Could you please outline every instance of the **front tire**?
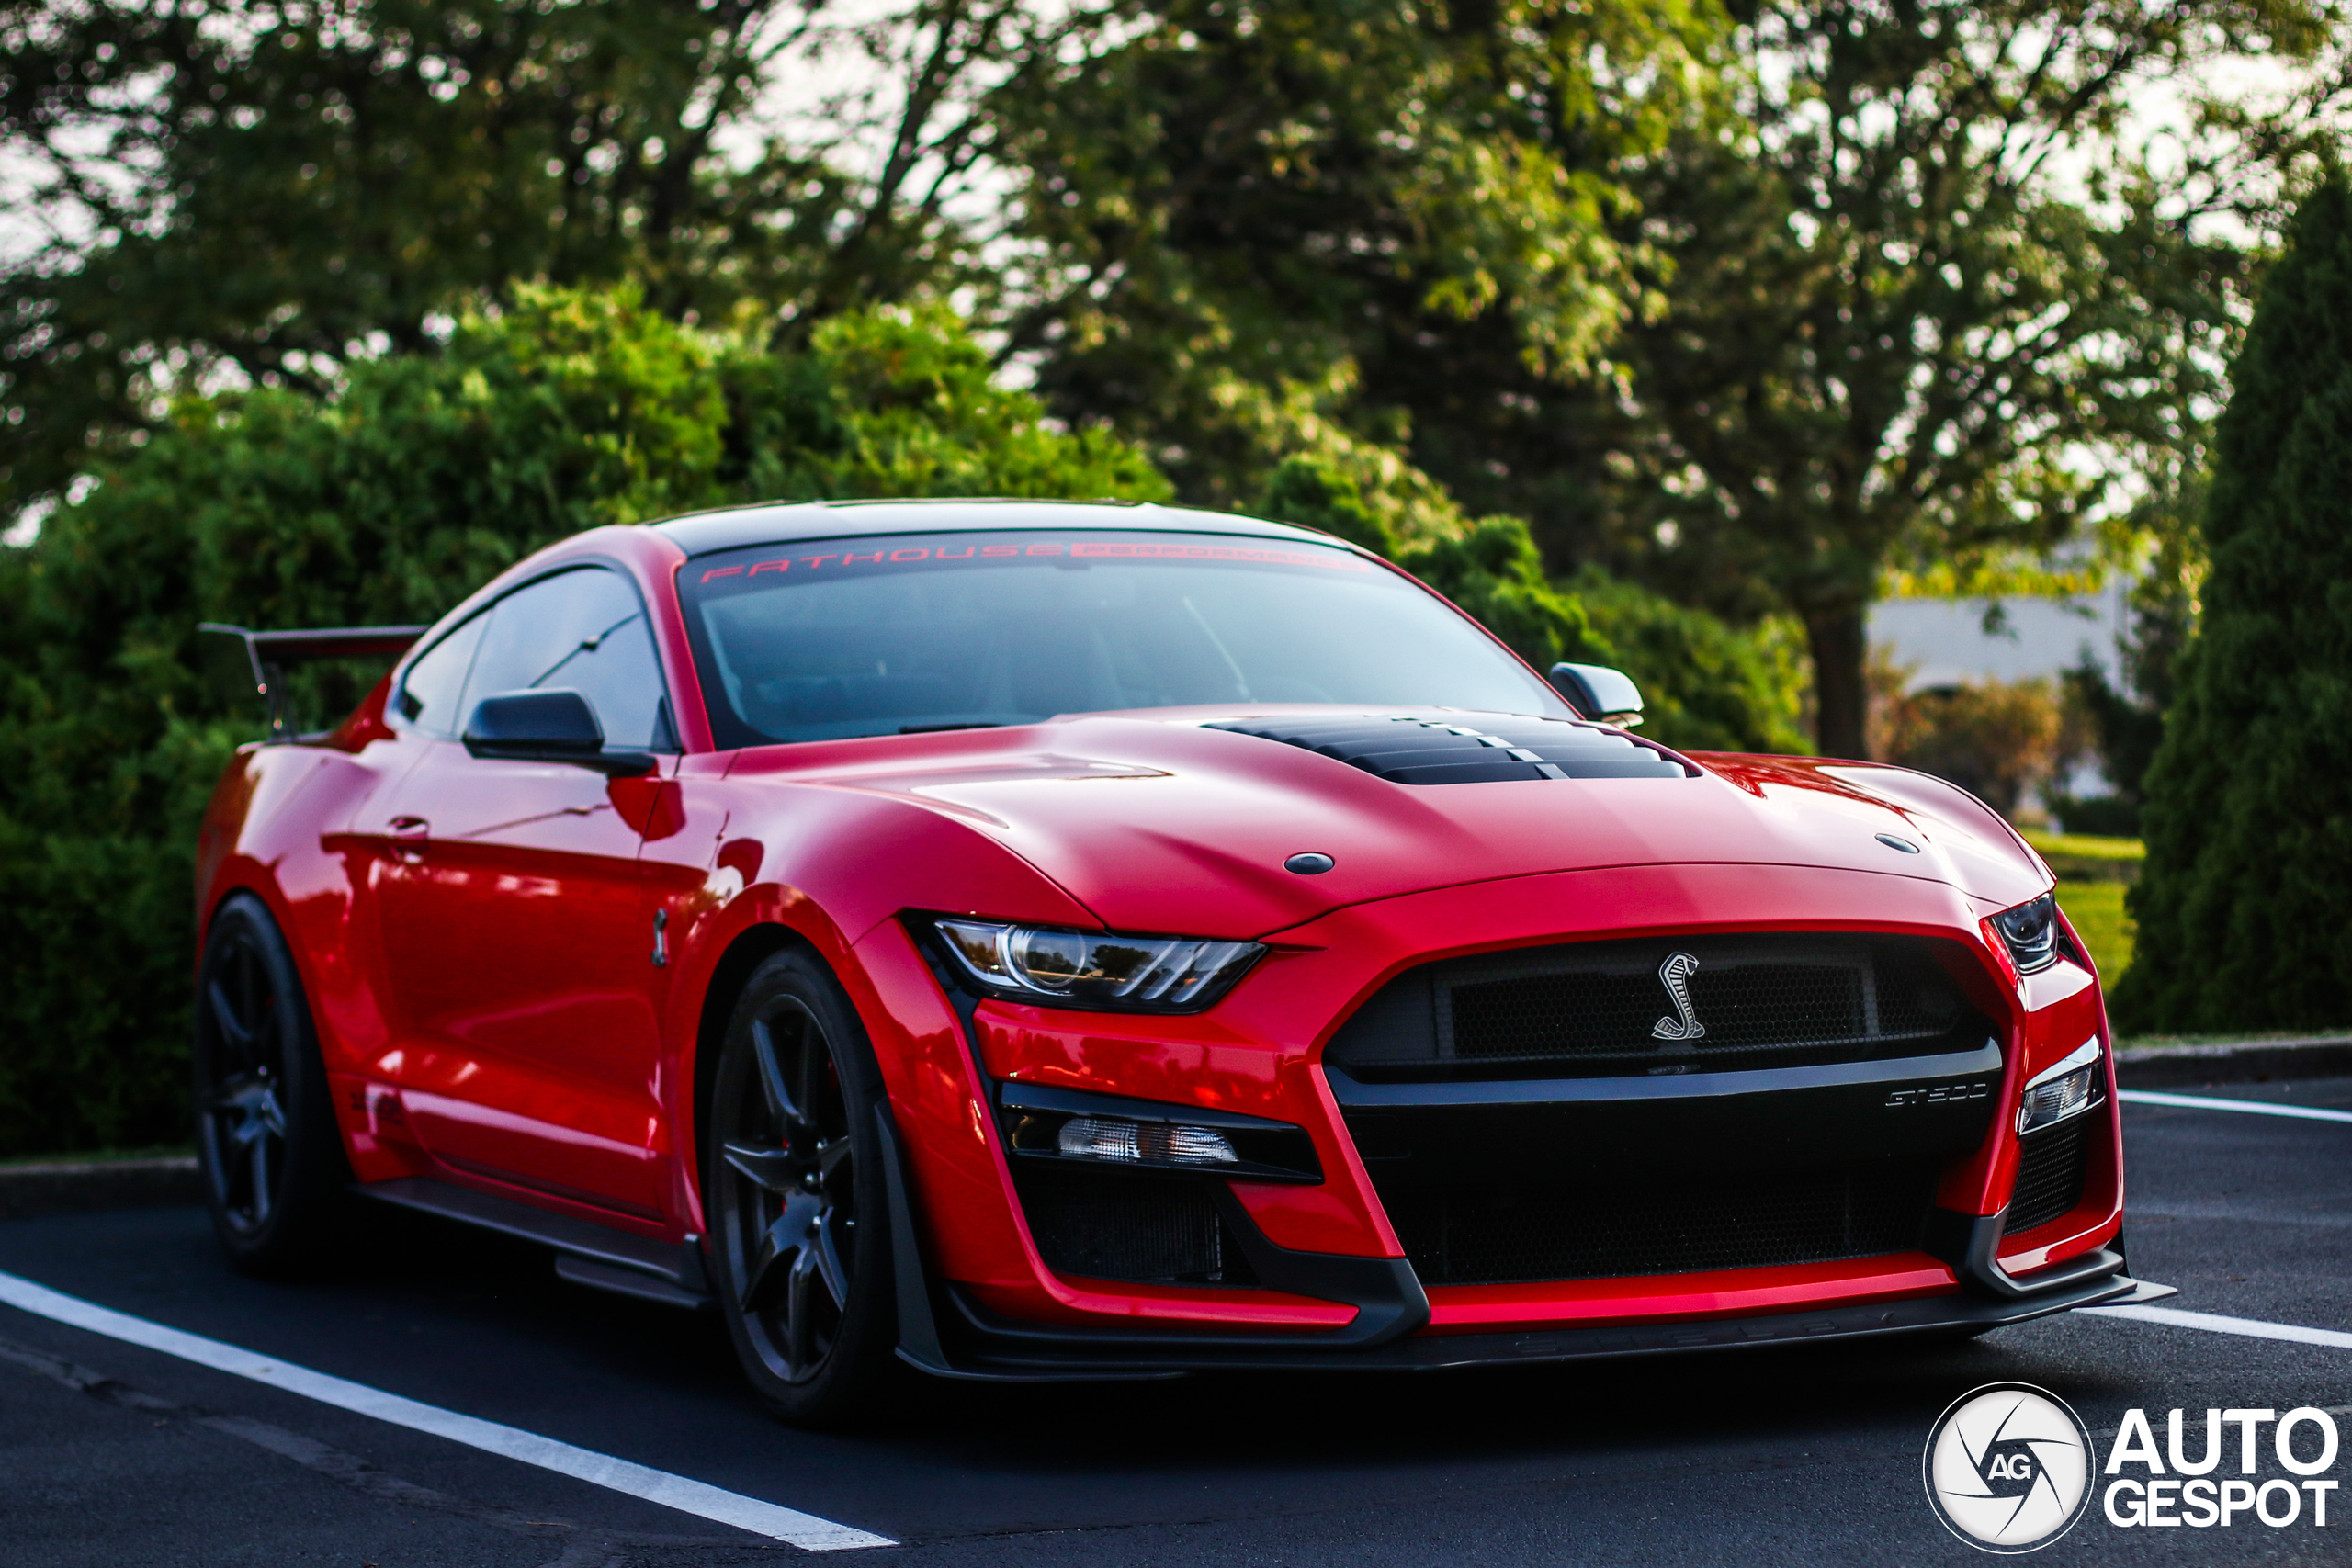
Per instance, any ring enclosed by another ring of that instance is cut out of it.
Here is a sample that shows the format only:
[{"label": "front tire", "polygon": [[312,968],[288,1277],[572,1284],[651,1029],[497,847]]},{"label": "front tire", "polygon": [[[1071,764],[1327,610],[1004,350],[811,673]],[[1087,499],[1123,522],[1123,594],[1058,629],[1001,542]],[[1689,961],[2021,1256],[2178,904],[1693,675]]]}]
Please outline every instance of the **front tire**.
[{"label": "front tire", "polygon": [[249,892],[227,899],[208,931],[198,969],[192,1056],[197,1143],[215,1232],[235,1268],[263,1275],[298,1271],[319,1261],[333,1243],[341,1199],[352,1180],[310,1013],[289,947],[265,904]]},{"label": "front tire", "polygon": [[886,1191],[874,1125],[885,1095],[866,1037],[845,994],[819,960],[803,950],[786,950],[765,960],[747,981],[729,1020],[715,1077],[705,1156],[705,1192],[720,1309],[745,1374],[771,1412],[793,1425],[836,1427],[880,1413],[899,1383]]}]

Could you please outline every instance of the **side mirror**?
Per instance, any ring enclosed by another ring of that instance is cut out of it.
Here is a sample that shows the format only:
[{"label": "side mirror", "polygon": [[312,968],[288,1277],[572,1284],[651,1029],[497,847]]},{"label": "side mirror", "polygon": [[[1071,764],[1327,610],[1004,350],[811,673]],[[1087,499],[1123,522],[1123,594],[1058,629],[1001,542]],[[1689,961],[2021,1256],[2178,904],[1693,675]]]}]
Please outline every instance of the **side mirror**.
[{"label": "side mirror", "polygon": [[649,753],[605,750],[603,731],[591,705],[580,693],[564,688],[510,693],[485,697],[477,705],[464,730],[463,743],[475,758],[563,763],[581,766],[616,776],[637,776],[651,770],[655,761]]},{"label": "side mirror", "polygon": [[1553,665],[1548,674],[1551,683],[1584,718],[1623,728],[1640,725],[1643,717],[1643,699],[1634,682],[1623,672],[1613,668],[1561,661]]}]

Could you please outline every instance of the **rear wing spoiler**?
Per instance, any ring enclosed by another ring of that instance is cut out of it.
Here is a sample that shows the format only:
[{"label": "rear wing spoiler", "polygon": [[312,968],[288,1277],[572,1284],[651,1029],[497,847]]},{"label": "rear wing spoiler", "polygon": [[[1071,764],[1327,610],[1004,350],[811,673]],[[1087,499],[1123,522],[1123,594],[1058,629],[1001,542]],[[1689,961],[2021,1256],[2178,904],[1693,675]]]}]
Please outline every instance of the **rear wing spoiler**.
[{"label": "rear wing spoiler", "polygon": [[283,671],[303,663],[330,659],[400,655],[429,628],[424,626],[390,626],[260,631],[221,623],[201,623],[196,630],[204,635],[207,670],[225,691],[261,697],[267,711],[270,741],[289,739]]}]

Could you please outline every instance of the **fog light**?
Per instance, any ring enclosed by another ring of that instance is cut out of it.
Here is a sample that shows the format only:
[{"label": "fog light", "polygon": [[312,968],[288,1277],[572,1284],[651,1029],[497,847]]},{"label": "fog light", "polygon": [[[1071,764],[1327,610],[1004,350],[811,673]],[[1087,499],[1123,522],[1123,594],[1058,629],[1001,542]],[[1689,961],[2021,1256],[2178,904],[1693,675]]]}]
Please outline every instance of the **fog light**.
[{"label": "fog light", "polygon": [[2089,1108],[2096,1101],[2100,1050],[2096,1037],[2028,1082],[2018,1111],[2017,1125],[2019,1135],[2062,1122]]},{"label": "fog light", "polygon": [[1239,1163],[1228,1138],[1216,1130],[1178,1124],[1141,1123],[1105,1117],[1078,1116],[1063,1123],[1057,1137],[1057,1151],[1066,1157],[1135,1163],[1151,1162],[1204,1166]]}]

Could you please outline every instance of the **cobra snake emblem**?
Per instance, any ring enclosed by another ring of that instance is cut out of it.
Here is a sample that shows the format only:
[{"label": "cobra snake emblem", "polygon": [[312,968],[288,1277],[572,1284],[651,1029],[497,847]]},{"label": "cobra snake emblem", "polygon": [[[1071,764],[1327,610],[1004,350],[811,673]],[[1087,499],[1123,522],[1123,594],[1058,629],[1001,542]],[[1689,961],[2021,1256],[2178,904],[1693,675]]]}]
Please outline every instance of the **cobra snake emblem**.
[{"label": "cobra snake emblem", "polygon": [[1658,975],[1679,1017],[1661,1017],[1654,1025],[1652,1032],[1655,1038],[1667,1041],[1694,1040],[1704,1036],[1705,1029],[1697,1020],[1689,991],[1688,977],[1699,965],[1699,961],[1688,953],[1678,952],[1669,955],[1659,967]]}]

